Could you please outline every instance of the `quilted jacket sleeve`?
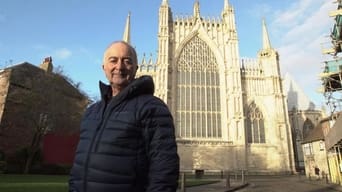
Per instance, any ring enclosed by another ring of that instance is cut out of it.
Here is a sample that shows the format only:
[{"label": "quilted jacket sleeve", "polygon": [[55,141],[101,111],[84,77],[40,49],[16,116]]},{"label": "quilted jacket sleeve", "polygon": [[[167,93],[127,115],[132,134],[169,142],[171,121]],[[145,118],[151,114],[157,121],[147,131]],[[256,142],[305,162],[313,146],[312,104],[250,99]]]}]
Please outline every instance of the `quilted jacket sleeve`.
[{"label": "quilted jacket sleeve", "polygon": [[149,183],[147,187],[147,192],[175,192],[178,186],[179,168],[179,157],[177,151],[177,147],[175,137],[175,130],[172,116],[168,108],[160,99],[154,98],[145,104],[143,108],[144,114],[143,125],[148,135],[148,148],[149,170]]}]

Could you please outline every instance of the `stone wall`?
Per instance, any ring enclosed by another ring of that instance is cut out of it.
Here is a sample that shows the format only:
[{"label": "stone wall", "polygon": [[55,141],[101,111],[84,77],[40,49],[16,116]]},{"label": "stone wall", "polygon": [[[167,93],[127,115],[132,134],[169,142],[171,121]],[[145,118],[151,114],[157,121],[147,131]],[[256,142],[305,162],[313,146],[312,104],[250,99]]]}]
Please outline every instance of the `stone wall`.
[{"label": "stone wall", "polygon": [[241,147],[235,146],[231,144],[227,143],[213,142],[202,142],[192,142],[190,143],[178,142],[178,153],[181,157],[180,162],[180,168],[182,171],[197,170],[213,171],[224,170],[238,170],[245,169],[245,156],[244,158],[245,150]]},{"label": "stone wall", "polygon": [[[0,93],[0,124],[1,122],[2,116],[5,104],[7,93],[9,84],[8,77],[9,79],[9,75],[8,71],[2,70],[0,73],[0,88],[1,86]],[[0,135],[1,133],[2,129],[1,131],[0,129]]]}]

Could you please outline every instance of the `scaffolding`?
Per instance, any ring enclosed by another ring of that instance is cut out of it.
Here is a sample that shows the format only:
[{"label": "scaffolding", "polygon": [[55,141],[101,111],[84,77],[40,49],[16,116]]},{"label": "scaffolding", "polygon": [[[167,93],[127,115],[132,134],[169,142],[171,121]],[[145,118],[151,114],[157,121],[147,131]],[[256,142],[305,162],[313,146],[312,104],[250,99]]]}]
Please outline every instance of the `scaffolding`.
[{"label": "scaffolding", "polygon": [[340,127],[342,123],[341,108],[342,100],[342,58],[340,55],[342,51],[342,0],[337,0],[337,10],[331,11],[329,14],[329,16],[334,18],[335,22],[332,30],[330,36],[330,48],[323,49],[322,53],[331,55],[331,59],[324,62],[324,69],[320,76],[322,83],[322,91],[325,98],[327,106],[330,108],[331,118],[331,126],[328,133],[325,136],[325,142],[327,149],[327,159],[329,167],[329,171],[330,181],[333,183],[340,184],[341,186],[342,180],[342,175],[341,177],[342,169],[342,135]]},{"label": "scaffolding", "polygon": [[323,48],[322,53],[331,55],[332,59],[324,62],[324,69],[320,76],[322,83],[322,88],[321,90],[326,100],[326,104],[330,109],[331,114],[332,114],[338,111],[342,111],[342,57],[338,55],[342,52],[342,0],[337,0],[337,10],[331,11],[329,14],[330,17],[334,17],[335,22],[332,30],[330,36],[331,43],[329,48]]}]

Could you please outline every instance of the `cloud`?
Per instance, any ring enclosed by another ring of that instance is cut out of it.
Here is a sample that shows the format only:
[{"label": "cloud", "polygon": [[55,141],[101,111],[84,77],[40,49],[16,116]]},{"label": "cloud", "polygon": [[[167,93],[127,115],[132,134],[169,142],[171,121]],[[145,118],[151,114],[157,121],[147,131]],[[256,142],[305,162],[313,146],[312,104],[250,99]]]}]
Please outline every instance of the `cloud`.
[{"label": "cloud", "polygon": [[49,47],[43,44],[34,44],[33,46],[32,44],[32,49],[39,51],[44,51],[49,49]]},{"label": "cloud", "polygon": [[79,52],[83,54],[90,55],[91,51],[86,48],[82,47],[80,49],[79,47]]},{"label": "cloud", "polygon": [[315,11],[315,7],[317,4],[311,2],[317,0],[299,0],[294,2],[296,3],[292,3],[286,10],[278,10],[275,15],[276,15],[276,19],[275,19],[274,23],[284,27],[290,27],[295,26],[302,22],[306,17],[306,16],[311,14],[312,11]]},{"label": "cloud", "polygon": [[83,58],[87,58],[88,61],[90,61],[90,63],[95,64],[97,66],[102,64],[102,58],[100,57],[96,54],[93,53],[95,52],[91,50],[91,49],[83,47],[80,47],[77,51],[78,54],[82,55]]},{"label": "cloud", "polygon": [[58,59],[63,60],[70,58],[73,54],[73,53],[70,49],[64,48],[51,48],[51,47],[46,45],[46,44],[41,43],[37,43],[33,45],[32,44],[31,48],[37,51],[42,55],[46,56],[47,55],[53,57],[54,59]]},{"label": "cloud", "polygon": [[296,15],[294,19],[289,20],[284,18],[284,15],[287,15],[287,12],[277,18],[273,24],[277,29],[285,32],[282,36],[282,43],[302,43],[303,46],[310,42],[318,36],[324,33],[327,34],[329,33],[329,30],[332,25],[333,19],[328,17],[329,10],[333,9],[329,5],[333,3],[326,3],[318,7],[305,7],[308,11],[300,11],[303,13],[300,15]]},{"label": "cloud", "polygon": [[250,8],[252,9],[248,9],[249,11],[248,10],[249,15],[251,15],[253,17],[257,18],[261,18],[265,16],[265,15],[269,15],[273,10],[272,6],[268,5],[270,4],[263,3],[259,3],[261,4],[258,4],[254,7]]},{"label": "cloud", "polygon": [[66,48],[63,48],[55,50],[53,56],[59,59],[63,59],[62,60],[70,58],[72,55],[72,51]]},{"label": "cloud", "polygon": [[[329,2],[318,0],[300,0],[297,1],[285,10],[276,10],[269,29],[272,38],[272,45],[279,51],[280,57],[280,66],[283,74],[290,73],[294,78],[294,79],[310,98],[317,97],[317,90],[321,83],[317,75],[323,70],[323,61],[326,59],[322,52],[322,43],[329,42],[328,36],[333,25],[333,18],[329,17],[329,12],[337,9],[336,4],[330,1]],[[317,103],[322,101],[313,101]]]}]

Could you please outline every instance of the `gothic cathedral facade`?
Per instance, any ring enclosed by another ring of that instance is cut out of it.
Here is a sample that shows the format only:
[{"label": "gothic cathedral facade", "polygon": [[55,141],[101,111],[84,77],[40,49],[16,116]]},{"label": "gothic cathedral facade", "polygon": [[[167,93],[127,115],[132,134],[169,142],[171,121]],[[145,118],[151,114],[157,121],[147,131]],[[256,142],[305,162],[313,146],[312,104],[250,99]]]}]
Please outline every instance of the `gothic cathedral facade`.
[{"label": "gothic cathedral facade", "polygon": [[193,15],[186,17],[174,16],[167,0],[162,0],[159,10],[158,52],[157,62],[146,62],[144,57],[137,75],[149,74],[154,77],[156,90],[155,94],[167,103],[173,115],[176,128],[176,134],[181,164],[181,170],[247,170],[251,173],[293,173],[294,167],[292,141],[285,95],[283,91],[278,52],[271,47],[265,23],[263,22],[262,29],[263,44],[255,59],[242,59],[239,54],[238,38],[233,7],[229,4],[228,0],[224,0],[220,19],[205,19],[200,14],[200,3],[196,0],[193,7]]}]

